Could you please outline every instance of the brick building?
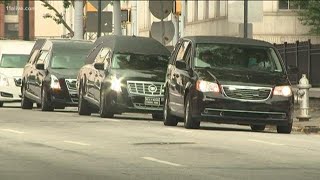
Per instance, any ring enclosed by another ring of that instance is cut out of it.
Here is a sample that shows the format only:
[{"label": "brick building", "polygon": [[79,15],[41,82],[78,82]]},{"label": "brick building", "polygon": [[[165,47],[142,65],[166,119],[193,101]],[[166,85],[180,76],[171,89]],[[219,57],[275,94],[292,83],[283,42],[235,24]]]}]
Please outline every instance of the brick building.
[{"label": "brick building", "polygon": [[30,39],[34,39],[35,35],[34,33],[35,29],[35,22],[34,1],[29,0],[29,7],[24,8],[23,5],[23,1],[19,1],[15,0],[17,1],[12,1],[11,3],[6,5],[2,4],[0,4],[0,38],[5,39],[23,39],[24,29],[24,11],[29,11],[29,35]]}]

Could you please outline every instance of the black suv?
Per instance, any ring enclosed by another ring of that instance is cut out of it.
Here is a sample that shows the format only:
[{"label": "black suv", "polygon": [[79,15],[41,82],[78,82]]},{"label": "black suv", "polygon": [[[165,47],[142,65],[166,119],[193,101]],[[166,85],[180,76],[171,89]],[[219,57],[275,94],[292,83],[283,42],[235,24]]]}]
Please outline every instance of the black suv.
[{"label": "black suv", "polygon": [[29,60],[24,68],[22,80],[22,98],[21,105],[22,109],[32,109],[34,103],[41,104],[40,108],[44,111],[52,111],[56,108],[61,110],[67,106],[77,106],[78,100],[76,86],[76,78],[78,71],[84,64],[85,59],[91,48],[93,43],[89,41],[63,40],[48,40],[40,39],[35,44],[30,56]]},{"label": "black suv", "polygon": [[[250,125],[252,130],[257,131],[264,131],[266,124],[276,124],[278,133],[290,133],[292,128],[293,116],[293,105],[294,99],[291,87],[284,64],[276,49],[270,43],[249,39],[228,37],[195,36],[182,38],[177,44],[170,60],[166,76],[165,91],[164,120],[164,125],[173,126],[177,125],[179,118],[183,118],[185,128],[200,128],[200,121],[209,121],[218,123]],[[291,67],[290,71],[296,73],[297,69]]]},{"label": "black suv", "polygon": [[161,43],[151,38],[122,36],[106,36],[97,39],[91,53],[88,55],[85,66],[80,69],[77,81],[79,97],[79,104],[78,111],[80,115],[89,115],[94,112],[100,112],[100,117],[112,117],[116,114],[120,114],[124,112],[129,112],[152,113],[154,119],[162,118],[163,103],[165,75],[169,59],[170,53]]}]

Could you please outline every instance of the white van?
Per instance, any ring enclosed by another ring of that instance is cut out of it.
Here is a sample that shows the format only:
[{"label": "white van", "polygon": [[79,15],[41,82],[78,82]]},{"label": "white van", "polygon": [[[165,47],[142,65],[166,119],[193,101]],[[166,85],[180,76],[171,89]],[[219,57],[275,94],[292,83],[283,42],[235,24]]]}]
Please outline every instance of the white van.
[{"label": "white van", "polygon": [[29,58],[29,55],[33,47],[35,42],[31,41],[6,40],[0,40],[0,107],[2,107],[3,103],[10,102],[17,102],[21,101],[21,78],[23,71],[25,65]]}]

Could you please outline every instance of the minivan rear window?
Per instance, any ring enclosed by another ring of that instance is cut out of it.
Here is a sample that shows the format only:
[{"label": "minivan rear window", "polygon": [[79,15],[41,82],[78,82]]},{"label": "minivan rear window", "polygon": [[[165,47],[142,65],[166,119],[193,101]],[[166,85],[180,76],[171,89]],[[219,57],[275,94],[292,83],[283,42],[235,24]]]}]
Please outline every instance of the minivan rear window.
[{"label": "minivan rear window", "polygon": [[0,63],[0,67],[5,68],[23,68],[27,62],[29,58],[29,55],[21,54],[2,54],[1,60]]}]

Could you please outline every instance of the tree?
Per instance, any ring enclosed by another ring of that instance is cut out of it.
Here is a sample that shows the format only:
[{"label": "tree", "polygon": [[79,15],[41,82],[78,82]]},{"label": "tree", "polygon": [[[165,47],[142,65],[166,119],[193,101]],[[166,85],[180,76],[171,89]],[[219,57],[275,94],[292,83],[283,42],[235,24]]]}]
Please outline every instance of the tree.
[{"label": "tree", "polygon": [[299,10],[297,10],[298,15],[300,16],[299,19],[303,25],[309,26],[310,28],[310,34],[320,35],[320,1],[318,0],[290,0],[299,7],[300,7]]}]

